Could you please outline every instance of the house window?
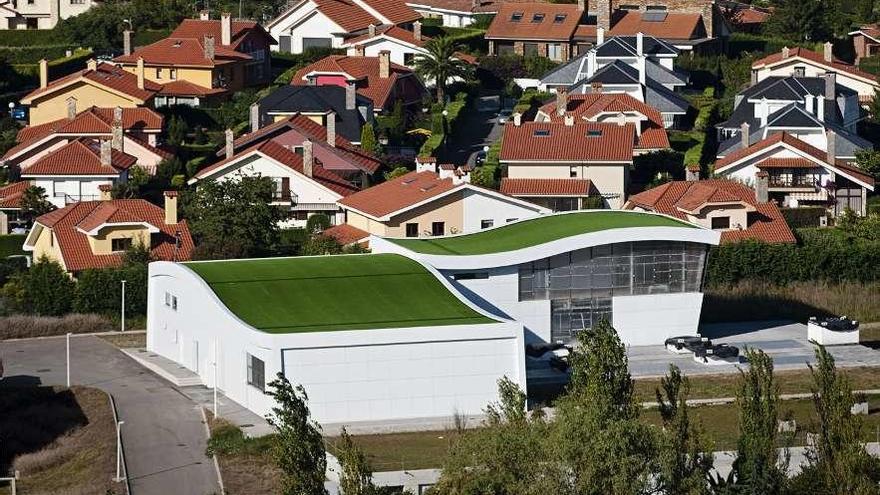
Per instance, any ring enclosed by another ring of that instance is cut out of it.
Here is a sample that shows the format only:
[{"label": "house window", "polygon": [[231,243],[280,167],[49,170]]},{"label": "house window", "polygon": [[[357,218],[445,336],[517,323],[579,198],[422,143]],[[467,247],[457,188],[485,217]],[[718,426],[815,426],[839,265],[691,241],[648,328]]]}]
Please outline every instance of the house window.
[{"label": "house window", "polygon": [[570,178],[577,178],[577,167],[570,167]]},{"label": "house window", "polygon": [[794,76],[797,77],[805,77],[805,69],[807,69],[803,66],[796,66],[794,69]]},{"label": "house window", "polygon": [[556,15],[554,18],[554,23],[560,23],[564,22],[567,16],[566,14],[556,14]]},{"label": "house window", "polygon": [[514,12],[511,16],[511,22],[519,22],[522,20],[523,16],[523,12]]},{"label": "house window", "polygon": [[169,292],[165,292],[165,305],[169,307],[171,306],[171,295]]},{"label": "house window", "polygon": [[256,388],[261,391],[265,391],[265,365],[263,361],[247,353],[246,352],[247,375],[247,384]]},{"label": "house window", "polygon": [[730,217],[713,217],[711,220],[711,228],[714,230],[722,230],[730,228]]},{"label": "house window", "polygon": [[418,237],[419,233],[419,223],[407,223],[405,227],[406,231],[405,233],[406,237]]},{"label": "house window", "polygon": [[111,250],[114,252],[120,252],[128,250],[132,245],[132,238],[118,238],[111,240]]},{"label": "house window", "polygon": [[445,235],[445,222],[433,222],[432,225],[432,235],[435,236],[441,236]]},{"label": "house window", "polygon": [[562,61],[562,45],[557,43],[552,44],[547,44],[547,55],[550,60],[557,61]]},{"label": "house window", "polygon": [[490,219],[486,220],[481,220],[481,229],[485,229],[490,228],[494,226],[494,220]]},{"label": "house window", "polygon": [[171,301],[171,306],[172,310],[177,311],[178,307],[178,300],[177,296],[172,296]]},{"label": "house window", "polygon": [[172,80],[176,80],[177,78],[177,70],[175,69],[169,69],[169,78]]},{"label": "house window", "polygon": [[467,272],[463,273],[457,273],[453,275],[454,280],[467,280],[486,279],[490,278],[488,272]]}]

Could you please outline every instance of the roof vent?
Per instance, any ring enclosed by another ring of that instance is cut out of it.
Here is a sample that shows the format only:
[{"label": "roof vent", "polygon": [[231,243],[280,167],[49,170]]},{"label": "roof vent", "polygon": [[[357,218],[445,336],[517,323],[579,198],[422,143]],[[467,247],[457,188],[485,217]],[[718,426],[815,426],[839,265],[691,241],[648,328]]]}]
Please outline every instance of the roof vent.
[{"label": "roof vent", "polygon": [[567,16],[566,14],[556,14],[554,18],[554,23],[560,23],[564,22]]},{"label": "roof vent", "polygon": [[550,136],[550,130],[548,129],[536,129],[533,133],[535,137],[546,137]]},{"label": "roof vent", "polygon": [[421,188],[421,191],[424,192],[430,191],[432,189],[436,187],[436,184],[431,184]]},{"label": "roof vent", "polygon": [[404,185],[408,185],[416,181],[416,178],[412,178],[402,181],[403,186]]}]

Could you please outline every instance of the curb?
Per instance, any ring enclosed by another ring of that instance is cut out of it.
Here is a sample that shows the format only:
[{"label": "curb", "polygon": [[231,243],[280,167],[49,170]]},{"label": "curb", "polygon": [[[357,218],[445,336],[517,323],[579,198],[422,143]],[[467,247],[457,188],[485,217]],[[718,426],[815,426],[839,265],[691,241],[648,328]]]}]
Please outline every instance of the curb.
[{"label": "curb", "polygon": [[[116,331],[104,332],[82,333],[72,333],[70,337],[96,336],[96,337],[116,335],[126,335],[130,334],[135,335],[142,334],[146,334],[146,330],[128,330],[124,332]],[[65,338],[67,334],[63,334],[59,335],[54,335],[34,337],[29,337],[10,339],[2,339],[3,342],[16,342],[53,339],[60,338]]]},{"label": "curb", "polygon": [[[226,493],[221,471],[217,455],[212,455],[213,462],[217,476],[218,482],[220,489],[220,494],[225,495]],[[205,427],[206,433],[208,439],[210,440],[211,434],[209,425],[204,406],[199,408]]]},{"label": "curb", "polygon": [[[123,477],[125,484],[126,494],[131,495],[131,487],[128,474],[127,463],[125,452],[124,442],[120,434],[119,440],[121,448],[121,464]],[[105,392],[109,399],[116,427],[118,428],[119,419],[116,405],[114,397],[109,392]]]},{"label": "curb", "polygon": [[[686,401],[687,405],[692,406],[705,406],[729,404],[734,403],[736,399],[733,397],[722,397],[718,398],[690,399]],[[779,398],[781,401],[809,399],[813,397],[812,393],[792,393],[790,394],[780,394]],[[855,394],[876,395],[880,394],[880,389],[867,389],[865,390],[853,390],[852,393]],[[643,409],[650,409],[659,407],[658,402],[643,402],[640,404]]]}]

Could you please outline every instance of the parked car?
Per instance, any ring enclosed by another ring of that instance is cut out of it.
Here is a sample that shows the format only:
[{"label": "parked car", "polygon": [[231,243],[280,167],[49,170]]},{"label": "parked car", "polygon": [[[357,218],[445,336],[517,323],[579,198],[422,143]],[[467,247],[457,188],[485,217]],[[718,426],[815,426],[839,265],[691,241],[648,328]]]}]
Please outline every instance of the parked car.
[{"label": "parked car", "polygon": [[694,360],[699,363],[711,365],[736,364],[740,363],[739,351],[738,347],[727,344],[719,344],[709,346],[694,353]]},{"label": "parked car", "polygon": [[497,121],[499,125],[505,125],[508,121],[510,118],[512,114],[512,110],[506,109],[505,110],[501,110],[498,114]]},{"label": "parked car", "polygon": [[482,165],[485,161],[487,157],[487,153],[485,151],[481,150],[476,153],[475,158],[475,165],[478,166]]},{"label": "parked car", "polygon": [[666,339],[665,344],[668,351],[677,354],[688,354],[712,345],[711,340],[705,337],[697,336],[678,336]]}]

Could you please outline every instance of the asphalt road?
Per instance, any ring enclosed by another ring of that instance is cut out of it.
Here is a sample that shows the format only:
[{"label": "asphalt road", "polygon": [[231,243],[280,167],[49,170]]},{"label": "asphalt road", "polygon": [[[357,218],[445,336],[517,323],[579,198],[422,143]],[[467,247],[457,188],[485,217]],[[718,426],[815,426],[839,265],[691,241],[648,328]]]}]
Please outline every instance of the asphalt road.
[{"label": "asphalt road", "polygon": [[[71,340],[71,380],[73,384],[95,387],[110,393],[116,401],[122,427],[123,441],[133,495],[196,495],[219,494],[220,490],[212,459],[205,456],[206,434],[198,407],[170,384],[143,368],[107,342],[92,336],[73,336]],[[66,381],[65,360],[65,337],[8,342],[0,342],[0,353],[5,365],[5,377],[0,383],[0,387],[17,384],[64,385]]]},{"label": "asphalt road", "polygon": [[501,138],[504,126],[498,125],[496,116],[498,108],[497,99],[493,101],[487,99],[476,104],[477,109],[468,111],[464,118],[459,120],[454,135],[447,144],[446,149],[438,157],[442,163],[463,164],[467,163],[473,165],[476,153]]}]

